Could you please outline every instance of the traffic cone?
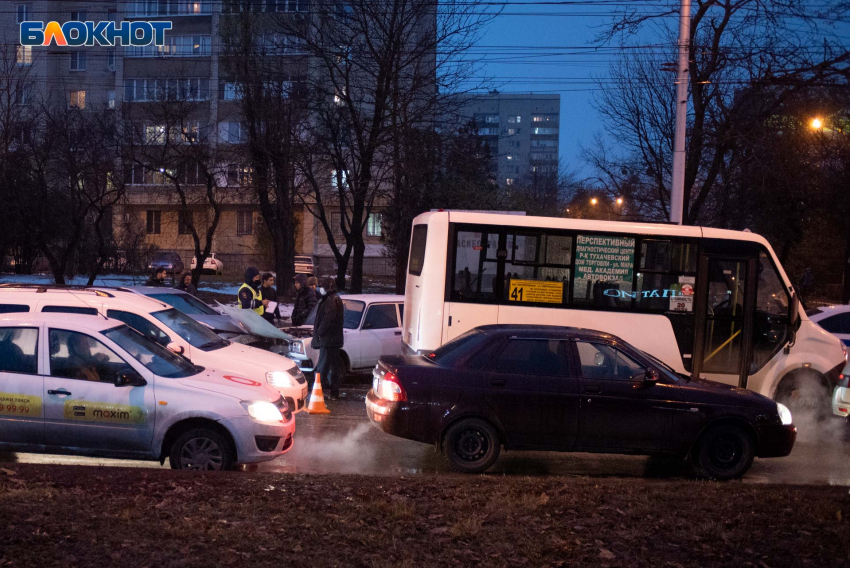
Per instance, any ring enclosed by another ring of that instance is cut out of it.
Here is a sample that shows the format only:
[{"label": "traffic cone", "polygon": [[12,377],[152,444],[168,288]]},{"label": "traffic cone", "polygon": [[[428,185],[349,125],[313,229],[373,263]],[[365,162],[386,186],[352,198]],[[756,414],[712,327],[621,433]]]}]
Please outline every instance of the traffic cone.
[{"label": "traffic cone", "polygon": [[316,373],[313,388],[307,410],[308,414],[329,414],[330,412],[326,405],[324,400],[320,377],[320,373]]}]

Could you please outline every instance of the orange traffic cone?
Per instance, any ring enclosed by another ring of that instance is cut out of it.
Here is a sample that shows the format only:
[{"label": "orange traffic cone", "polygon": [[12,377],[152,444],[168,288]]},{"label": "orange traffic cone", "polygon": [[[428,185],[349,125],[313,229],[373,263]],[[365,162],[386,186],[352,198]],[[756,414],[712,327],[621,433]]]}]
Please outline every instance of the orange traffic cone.
[{"label": "orange traffic cone", "polygon": [[319,372],[315,376],[313,388],[307,410],[308,414],[329,414],[330,411],[325,404]]}]

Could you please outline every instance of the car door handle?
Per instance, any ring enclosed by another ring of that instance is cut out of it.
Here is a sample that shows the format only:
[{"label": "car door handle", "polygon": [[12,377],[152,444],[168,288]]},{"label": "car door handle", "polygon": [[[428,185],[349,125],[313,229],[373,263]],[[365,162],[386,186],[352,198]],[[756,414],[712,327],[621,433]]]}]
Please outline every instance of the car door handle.
[{"label": "car door handle", "polygon": [[506,385],[506,381],[502,379],[495,379],[490,382],[491,386],[498,387],[503,387]]},{"label": "car door handle", "polygon": [[600,387],[593,386],[590,386],[586,387],[584,392],[587,393],[600,393],[601,391]]},{"label": "car door handle", "polygon": [[67,391],[63,389],[64,390],[48,390],[47,393],[51,395],[71,395],[72,393]]}]

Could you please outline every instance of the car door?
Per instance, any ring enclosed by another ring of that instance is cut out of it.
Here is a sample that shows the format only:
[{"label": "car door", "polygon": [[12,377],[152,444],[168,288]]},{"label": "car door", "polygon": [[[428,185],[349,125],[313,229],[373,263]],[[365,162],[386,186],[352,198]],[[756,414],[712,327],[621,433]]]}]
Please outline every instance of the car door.
[{"label": "car door", "polygon": [[397,354],[400,348],[401,329],[399,325],[397,308],[395,303],[375,303],[368,306],[359,335],[359,356],[357,365],[352,360],[352,367],[368,368],[376,366],[378,358],[382,355]]},{"label": "car door", "polygon": [[[132,365],[100,338],[72,329],[47,326],[48,372],[44,379],[44,392],[45,442],[48,446],[89,450],[93,452],[112,451],[143,453],[149,451],[152,443],[155,413],[153,376],[143,367]],[[133,369],[149,382],[146,386],[114,386],[118,373],[128,368]]]},{"label": "car door", "polygon": [[10,326],[0,327],[0,444],[10,444],[18,446],[37,446],[42,444],[44,438],[43,407],[42,401],[43,377],[39,374],[38,357],[38,345],[41,326]]},{"label": "car door", "polygon": [[578,380],[571,376],[568,355],[568,341],[559,339],[510,337],[488,363],[483,383],[488,402],[504,428],[508,445],[515,448],[570,449],[574,446],[579,424]]},{"label": "car door", "polygon": [[645,379],[647,368],[610,344],[579,340],[574,342],[576,357],[580,367],[579,387],[581,394],[580,424],[578,438],[578,447],[594,451],[657,451],[667,447],[669,436],[669,417],[671,413],[664,410],[666,390],[663,385],[647,383]]}]

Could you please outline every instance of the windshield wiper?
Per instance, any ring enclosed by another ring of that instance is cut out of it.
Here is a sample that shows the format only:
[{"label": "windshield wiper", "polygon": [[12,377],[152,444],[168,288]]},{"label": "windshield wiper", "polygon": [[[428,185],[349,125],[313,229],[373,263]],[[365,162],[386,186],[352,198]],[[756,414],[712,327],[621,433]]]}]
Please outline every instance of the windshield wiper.
[{"label": "windshield wiper", "polygon": [[227,340],[222,339],[218,339],[220,340],[208,342],[199,346],[200,349],[205,349],[213,347],[226,345],[228,344]]}]

